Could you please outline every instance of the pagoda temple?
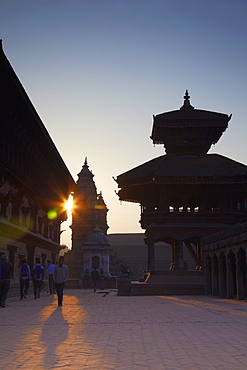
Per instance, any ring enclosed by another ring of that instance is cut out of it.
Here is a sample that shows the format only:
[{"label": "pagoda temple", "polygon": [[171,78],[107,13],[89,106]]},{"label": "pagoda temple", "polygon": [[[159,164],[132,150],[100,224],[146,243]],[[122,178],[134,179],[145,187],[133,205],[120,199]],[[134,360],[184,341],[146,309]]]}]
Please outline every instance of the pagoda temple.
[{"label": "pagoda temple", "polygon": [[218,154],[207,154],[212,144],[216,144],[228,126],[231,115],[196,109],[190,103],[190,97],[187,90],[184,97],[184,103],[180,109],[160,114],[153,117],[153,126],[151,136],[153,143],[164,145],[166,154],[151,160],[118,176],[117,181],[119,187],[118,196],[121,201],[125,201],[139,203],[141,207],[141,216],[140,223],[145,232],[145,242],[148,248],[148,271],[152,274],[157,274],[155,266],[155,243],[162,241],[170,245],[172,249],[172,258],[170,270],[181,271],[186,269],[183,258],[184,249],[187,248],[195,263],[195,270],[202,270],[202,257],[200,245],[200,239],[209,234],[226,229],[230,226],[247,221],[247,166],[231,159]]}]

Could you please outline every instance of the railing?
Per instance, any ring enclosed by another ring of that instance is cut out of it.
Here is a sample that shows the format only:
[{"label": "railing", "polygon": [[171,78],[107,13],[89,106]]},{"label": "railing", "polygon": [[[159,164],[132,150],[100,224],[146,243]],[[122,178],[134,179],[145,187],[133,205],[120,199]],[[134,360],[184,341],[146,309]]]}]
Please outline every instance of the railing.
[{"label": "railing", "polygon": [[223,213],[219,211],[211,212],[163,212],[158,210],[149,212],[146,209],[141,215],[141,224],[144,229],[151,223],[156,223],[160,224],[165,223],[202,223],[200,222],[209,223],[224,223],[229,225],[243,222],[247,221],[247,213],[233,212],[227,212]]}]

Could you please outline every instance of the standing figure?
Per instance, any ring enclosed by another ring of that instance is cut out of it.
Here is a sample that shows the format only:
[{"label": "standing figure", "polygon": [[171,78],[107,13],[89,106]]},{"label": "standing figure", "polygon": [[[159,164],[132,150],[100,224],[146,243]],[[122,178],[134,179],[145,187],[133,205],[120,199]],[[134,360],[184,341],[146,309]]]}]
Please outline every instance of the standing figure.
[{"label": "standing figure", "polygon": [[13,271],[13,267],[11,263],[9,262],[8,261],[8,256],[4,254],[1,258],[1,266],[2,274],[0,282],[0,306],[3,308],[7,307],[6,306],[6,301],[10,285],[10,279]]},{"label": "standing figure", "polygon": [[54,274],[54,270],[56,266],[56,265],[52,263],[51,265],[50,263],[47,269],[47,275],[49,283],[49,287],[50,295],[54,295],[56,291],[55,289]]},{"label": "standing figure", "polygon": [[25,300],[27,297],[29,285],[30,280],[31,276],[29,264],[28,266],[26,262],[26,259],[22,259],[22,264],[19,269],[19,273],[20,289],[20,298],[22,301],[24,296]]},{"label": "standing figure", "polygon": [[56,291],[58,298],[58,306],[62,306],[63,296],[63,292],[65,284],[69,277],[69,273],[68,268],[65,264],[64,266],[64,258],[62,255],[59,259],[59,263],[56,267],[55,265],[54,274],[54,278]]},{"label": "standing figure", "polygon": [[94,292],[96,292],[96,289],[98,289],[99,283],[99,272],[96,268],[95,266],[94,269],[91,273],[91,277],[93,281]]},{"label": "standing figure", "polygon": [[34,266],[33,271],[33,277],[34,295],[34,299],[40,298],[40,294],[42,287],[42,283],[44,276],[44,268],[40,263],[40,259],[37,259],[36,265]]}]

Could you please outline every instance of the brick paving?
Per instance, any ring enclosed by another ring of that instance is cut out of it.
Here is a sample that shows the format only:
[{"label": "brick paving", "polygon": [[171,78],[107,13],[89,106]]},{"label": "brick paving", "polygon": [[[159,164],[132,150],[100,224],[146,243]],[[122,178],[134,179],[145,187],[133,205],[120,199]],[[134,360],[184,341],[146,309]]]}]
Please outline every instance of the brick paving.
[{"label": "brick paving", "polygon": [[1,340],[0,369],[40,369],[99,370],[112,369],[116,370],[149,369],[159,370],[196,369],[215,369],[234,370],[247,369],[247,302],[229,300],[200,296],[160,296],[138,297],[118,297],[115,292],[97,293],[87,290],[65,290],[64,307],[57,307],[57,300],[43,292],[40,299],[34,300],[31,293],[26,300],[20,301],[17,296],[7,300],[8,307],[0,309],[0,336]]}]

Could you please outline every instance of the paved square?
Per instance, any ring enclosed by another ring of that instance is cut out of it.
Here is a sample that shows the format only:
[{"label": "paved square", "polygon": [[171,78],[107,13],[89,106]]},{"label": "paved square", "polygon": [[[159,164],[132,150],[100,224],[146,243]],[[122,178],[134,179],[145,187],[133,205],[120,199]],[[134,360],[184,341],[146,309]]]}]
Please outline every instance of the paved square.
[{"label": "paved square", "polygon": [[0,369],[63,369],[76,370],[80,369],[95,370],[113,369],[118,370],[147,369],[161,370],[190,369],[215,369],[234,370],[247,369],[247,302],[229,300],[200,296],[160,296],[138,297],[117,297],[116,292],[94,293],[90,290],[65,290],[64,307],[57,307],[57,299],[43,292],[40,299],[34,300],[31,293],[26,300],[20,301],[18,297],[6,300],[9,307],[0,310],[1,353],[0,358]]}]

